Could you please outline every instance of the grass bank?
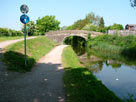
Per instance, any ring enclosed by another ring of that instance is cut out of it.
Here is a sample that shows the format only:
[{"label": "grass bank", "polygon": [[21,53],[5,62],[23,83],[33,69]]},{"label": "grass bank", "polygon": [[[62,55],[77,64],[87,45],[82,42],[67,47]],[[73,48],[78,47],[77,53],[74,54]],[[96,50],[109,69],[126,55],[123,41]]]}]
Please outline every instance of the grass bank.
[{"label": "grass bank", "polygon": [[80,64],[79,60],[77,56],[74,52],[72,48],[69,46],[63,50],[62,61],[63,61],[63,65],[65,68],[64,79],[64,83],[66,94],[66,102],[121,102],[121,99],[116,96],[115,95],[115,94],[104,86],[101,81],[97,80],[97,79],[87,68],[83,68]]},{"label": "grass bank", "polygon": [[114,54],[118,54],[122,56],[127,58],[136,59],[136,36],[131,36],[133,35],[127,36],[121,36],[113,35],[115,36],[105,34],[105,35],[98,36],[94,38],[88,39],[88,45],[91,49],[99,51],[106,53]]},{"label": "grass bank", "polygon": [[3,57],[3,61],[8,65],[8,69],[13,71],[22,72],[30,71],[33,66],[36,62],[37,61],[43,56],[47,53],[55,46],[55,42],[52,41],[45,37],[38,37],[34,39],[31,39],[27,40],[27,66],[25,66],[24,61],[24,41],[19,42],[9,46],[6,48],[5,48]]},{"label": "grass bank", "polygon": [[24,36],[14,36],[16,37],[12,36],[14,37],[6,36],[0,36],[0,42],[8,40],[12,40],[24,38]]}]

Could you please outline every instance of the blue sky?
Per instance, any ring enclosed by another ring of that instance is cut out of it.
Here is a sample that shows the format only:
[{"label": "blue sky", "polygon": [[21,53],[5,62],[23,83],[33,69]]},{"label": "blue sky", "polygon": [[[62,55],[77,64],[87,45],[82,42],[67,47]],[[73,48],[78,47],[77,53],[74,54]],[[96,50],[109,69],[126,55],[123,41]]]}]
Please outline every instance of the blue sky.
[{"label": "blue sky", "polygon": [[55,15],[57,20],[58,19],[61,23],[60,27],[61,26],[68,26],[74,23],[76,20],[84,18],[87,13],[93,12],[97,15],[102,16],[104,17],[105,23],[106,26],[111,25],[114,23],[118,23],[123,25],[123,26],[127,24],[136,24],[136,9],[133,9],[130,5],[130,4],[129,0],[0,0],[0,27],[4,27],[13,29],[20,30],[22,25],[20,21],[20,17],[22,14],[20,11],[20,7],[22,4],[26,4],[29,6],[29,10],[28,15],[29,16],[31,20],[35,21],[39,18],[37,17],[42,17],[48,15]]}]

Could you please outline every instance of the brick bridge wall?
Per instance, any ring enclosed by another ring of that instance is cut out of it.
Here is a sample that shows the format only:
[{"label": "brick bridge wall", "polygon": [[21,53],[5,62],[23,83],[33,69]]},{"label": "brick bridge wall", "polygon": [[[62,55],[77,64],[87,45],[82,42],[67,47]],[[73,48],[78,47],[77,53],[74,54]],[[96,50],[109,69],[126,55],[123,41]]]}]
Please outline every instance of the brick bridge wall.
[{"label": "brick bridge wall", "polygon": [[59,43],[63,43],[63,42],[65,39],[66,38],[70,36],[78,36],[82,37],[86,39],[88,38],[88,34],[91,34],[91,38],[92,37],[99,35],[102,35],[104,33],[90,31],[80,30],[67,30],[63,31],[51,31],[46,33],[46,36],[51,39]]}]

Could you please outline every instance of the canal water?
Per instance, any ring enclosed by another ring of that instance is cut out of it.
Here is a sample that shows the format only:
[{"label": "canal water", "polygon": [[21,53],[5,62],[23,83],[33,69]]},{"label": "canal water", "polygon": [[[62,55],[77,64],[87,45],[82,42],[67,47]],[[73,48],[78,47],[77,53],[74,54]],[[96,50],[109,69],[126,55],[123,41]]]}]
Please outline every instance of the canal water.
[{"label": "canal water", "polygon": [[[112,56],[111,57],[105,54],[101,55],[101,54],[96,54],[96,53],[94,50],[95,54],[91,53],[85,53],[85,51],[83,55],[83,52],[79,54],[80,53],[78,53],[80,60],[80,62],[90,70],[96,76],[98,80],[101,80],[104,85],[112,91],[118,96],[123,99],[126,99],[131,97],[136,98],[136,61],[131,60],[123,58],[120,57],[122,56],[118,56],[117,58],[117,54],[115,57],[114,55]],[[80,50],[78,48],[78,51],[76,50],[75,52],[78,52]],[[99,57],[97,56],[99,55]]]}]

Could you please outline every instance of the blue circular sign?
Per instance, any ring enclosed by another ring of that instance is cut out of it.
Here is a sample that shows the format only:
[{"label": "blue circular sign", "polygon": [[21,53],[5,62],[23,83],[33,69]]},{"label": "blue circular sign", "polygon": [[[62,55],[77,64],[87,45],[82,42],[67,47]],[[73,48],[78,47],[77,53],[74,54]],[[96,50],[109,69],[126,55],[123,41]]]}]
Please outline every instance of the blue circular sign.
[{"label": "blue circular sign", "polygon": [[25,15],[24,13],[20,18],[20,21],[24,24],[30,23],[29,22],[30,20],[28,15],[27,17],[26,13]]}]

